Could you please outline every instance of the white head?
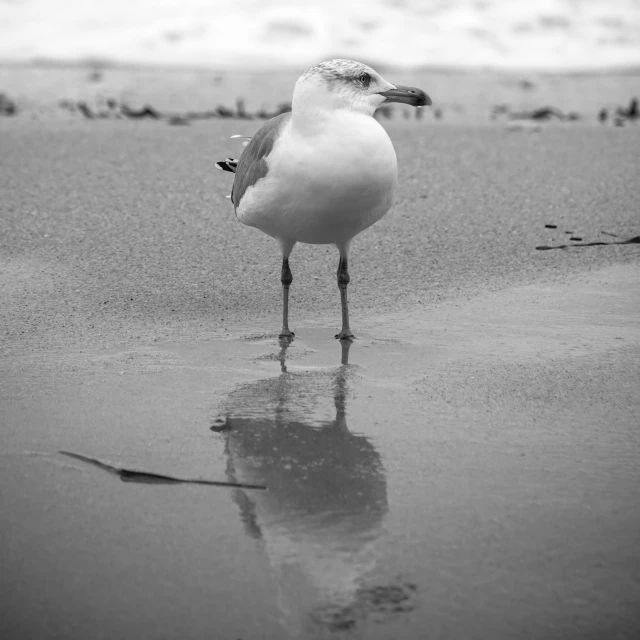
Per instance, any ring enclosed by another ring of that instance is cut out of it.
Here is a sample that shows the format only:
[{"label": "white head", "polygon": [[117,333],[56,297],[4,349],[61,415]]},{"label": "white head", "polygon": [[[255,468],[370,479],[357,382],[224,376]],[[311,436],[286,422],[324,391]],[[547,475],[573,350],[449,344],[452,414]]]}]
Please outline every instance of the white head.
[{"label": "white head", "polygon": [[401,87],[390,83],[369,66],[352,60],[336,59],[317,64],[306,71],[297,81],[294,90],[292,108],[293,113],[304,110],[331,110],[344,109],[372,115],[383,102],[402,102],[416,106],[431,105],[431,100],[424,91],[413,87]]}]

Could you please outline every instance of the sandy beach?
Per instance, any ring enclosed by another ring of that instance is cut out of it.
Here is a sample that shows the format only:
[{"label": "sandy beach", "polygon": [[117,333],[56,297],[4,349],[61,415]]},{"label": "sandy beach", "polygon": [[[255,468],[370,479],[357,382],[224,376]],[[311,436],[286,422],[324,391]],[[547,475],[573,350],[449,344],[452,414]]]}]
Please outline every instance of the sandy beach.
[{"label": "sandy beach", "polygon": [[[636,638],[640,630],[639,497],[640,280],[639,207],[640,127],[597,125],[597,109],[632,98],[633,75],[603,96],[610,80],[599,77],[535,78],[538,95],[511,79],[474,76],[472,96],[446,94],[444,118],[382,120],[396,148],[400,169],[399,199],[391,213],[356,239],[352,247],[350,301],[355,341],[347,353],[334,338],[340,319],[335,247],[298,245],[292,254],[291,325],[297,336],[288,349],[279,344],[280,258],[275,241],[237,222],[228,199],[232,176],[214,170],[214,162],[242,151],[231,135],[253,133],[260,121],[216,118],[171,127],[165,120],[90,119],[58,109],[57,100],[71,98],[97,104],[120,89],[75,84],[65,76],[20,90],[5,68],[1,89],[18,99],[20,114],[0,119],[0,421],[2,425],[0,568],[3,576],[0,635],[7,638],[493,638]],[[528,109],[549,104],[584,114],[578,122],[549,121],[514,129],[488,116],[497,102]],[[203,109],[209,99],[188,106],[169,73],[162,104],[160,84],[129,97],[136,107],[149,103],[162,110]],[[265,485],[267,490],[197,485],[116,473],[57,452],[72,451],[112,466],[169,477]],[[263,106],[249,77],[226,95],[243,96],[251,110]],[[439,100],[426,72],[420,84]],[[266,105],[277,105],[282,94],[274,89]]]}]

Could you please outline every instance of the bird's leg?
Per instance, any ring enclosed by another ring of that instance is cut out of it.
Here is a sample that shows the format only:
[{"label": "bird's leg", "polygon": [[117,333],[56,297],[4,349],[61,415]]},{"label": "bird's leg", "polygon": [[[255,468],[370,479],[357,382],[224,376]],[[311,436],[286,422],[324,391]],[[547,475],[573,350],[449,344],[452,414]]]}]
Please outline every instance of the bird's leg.
[{"label": "bird's leg", "polygon": [[288,257],[283,257],[281,275],[281,279],[283,290],[283,322],[282,329],[279,335],[280,338],[286,338],[291,339],[294,337],[294,333],[289,330],[288,323],[288,312],[289,288],[293,280],[292,274],[289,265]]},{"label": "bird's leg", "polygon": [[338,286],[340,290],[342,315],[342,328],[340,333],[335,335],[335,338],[341,340],[354,338],[349,325],[348,303],[347,296],[347,287],[350,281],[350,277],[348,271],[348,262],[346,254],[341,253],[337,273]]}]

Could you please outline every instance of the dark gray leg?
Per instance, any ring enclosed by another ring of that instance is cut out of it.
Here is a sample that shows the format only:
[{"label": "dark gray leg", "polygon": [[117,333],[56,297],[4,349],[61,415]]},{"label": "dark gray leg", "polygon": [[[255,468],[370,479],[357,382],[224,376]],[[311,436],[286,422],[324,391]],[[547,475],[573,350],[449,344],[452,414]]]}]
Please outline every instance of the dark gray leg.
[{"label": "dark gray leg", "polygon": [[288,310],[289,288],[293,280],[292,274],[289,265],[288,257],[284,257],[282,262],[281,279],[283,290],[283,324],[281,332],[279,335],[280,338],[288,338],[290,339],[294,337],[294,333],[289,330],[288,323]]},{"label": "dark gray leg", "polygon": [[337,279],[341,298],[342,320],[342,328],[340,333],[334,337],[341,340],[355,338],[350,328],[349,321],[347,293],[347,287],[350,281],[350,277],[348,271],[348,262],[346,254],[341,254],[337,274]]}]

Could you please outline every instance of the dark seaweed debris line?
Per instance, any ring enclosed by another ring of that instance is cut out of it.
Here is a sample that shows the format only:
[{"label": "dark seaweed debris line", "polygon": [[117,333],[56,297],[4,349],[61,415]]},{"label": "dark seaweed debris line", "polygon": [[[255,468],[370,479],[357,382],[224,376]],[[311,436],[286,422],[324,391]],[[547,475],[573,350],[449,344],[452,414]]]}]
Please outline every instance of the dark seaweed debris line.
[{"label": "dark seaweed debris line", "polygon": [[187,479],[137,470],[126,469],[113,466],[94,458],[67,451],[59,451],[60,454],[91,464],[119,477],[124,482],[132,482],[144,484],[192,484],[227,487],[247,489],[266,490],[267,486],[243,483],[222,481],[217,481],[202,479]]},{"label": "dark seaweed debris line", "polygon": [[277,106],[275,110],[269,111],[262,109],[253,114],[246,111],[244,100],[239,97],[236,101],[236,106],[235,110],[220,104],[213,109],[204,111],[190,111],[182,113],[165,113],[147,104],[140,108],[135,109],[124,103],[120,103],[115,99],[111,98],[106,101],[106,107],[91,107],[83,101],[60,100],[59,107],[71,112],[78,112],[88,119],[118,119],[125,118],[135,120],[149,119],[156,120],[167,119],[168,124],[177,125],[183,125],[195,120],[202,120],[214,118],[223,118],[250,120],[255,118],[262,119],[269,119],[291,110],[291,103],[283,103]]},{"label": "dark seaweed debris line", "polygon": [[[244,98],[237,98],[235,109],[220,104],[211,110],[178,112],[163,112],[148,104],[136,109],[124,103],[120,103],[115,99],[109,98],[103,106],[91,106],[84,101],[74,101],[66,99],[59,101],[58,106],[63,109],[73,113],[79,113],[85,118],[91,120],[110,119],[151,120],[166,120],[169,125],[187,125],[192,121],[212,119],[232,119],[247,120],[262,119],[266,120],[291,111],[291,102],[283,102],[279,104],[272,110],[262,108],[252,113],[246,110]],[[376,111],[375,118],[393,119],[394,111],[391,107],[383,105]],[[415,112],[415,118],[419,121],[424,113],[418,108]],[[442,110],[436,109],[433,116],[439,120],[442,116]],[[405,119],[410,112],[405,111]]]},{"label": "dark seaweed debris line", "polygon": [[6,94],[0,92],[0,116],[13,116],[17,114],[17,108],[15,102],[9,98]]},{"label": "dark seaweed debris line", "polygon": [[493,106],[490,118],[494,120],[498,117],[503,115],[507,117],[511,120],[522,120],[545,121],[556,119],[560,121],[578,121],[582,117],[576,112],[565,112],[553,106],[546,106],[524,111],[512,111],[508,104],[502,104]]}]

